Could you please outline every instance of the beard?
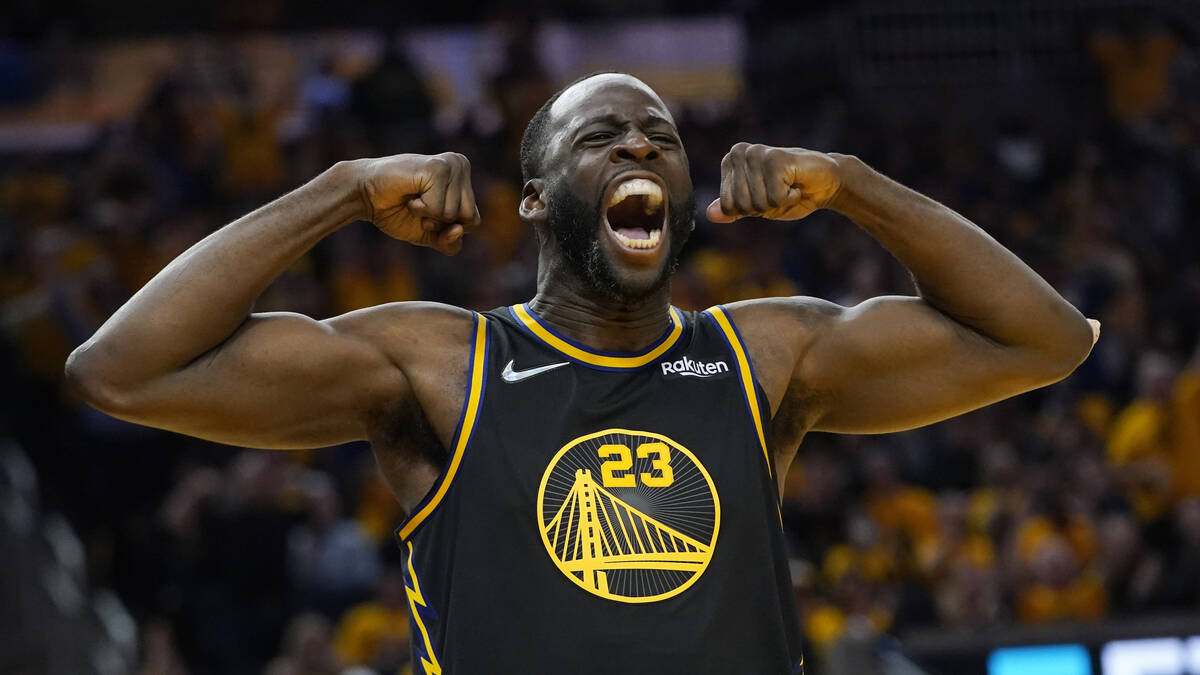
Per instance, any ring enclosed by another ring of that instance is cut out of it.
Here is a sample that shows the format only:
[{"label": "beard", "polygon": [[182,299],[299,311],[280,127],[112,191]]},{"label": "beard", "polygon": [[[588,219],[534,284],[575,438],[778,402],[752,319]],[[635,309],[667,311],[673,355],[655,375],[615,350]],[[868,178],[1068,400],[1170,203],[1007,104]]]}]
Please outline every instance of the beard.
[{"label": "beard", "polygon": [[659,275],[652,283],[634,286],[622,280],[601,246],[599,227],[607,227],[603,222],[603,211],[599,204],[590,204],[569,189],[563,188],[552,195],[548,207],[548,228],[557,245],[566,264],[575,277],[584,282],[586,288],[599,293],[604,299],[624,304],[641,300],[657,292],[667,284],[677,268],[679,256],[694,227],[695,200],[693,191],[689,190],[685,199],[679,203],[671,202],[665,227],[668,231],[668,249],[665,262]]}]

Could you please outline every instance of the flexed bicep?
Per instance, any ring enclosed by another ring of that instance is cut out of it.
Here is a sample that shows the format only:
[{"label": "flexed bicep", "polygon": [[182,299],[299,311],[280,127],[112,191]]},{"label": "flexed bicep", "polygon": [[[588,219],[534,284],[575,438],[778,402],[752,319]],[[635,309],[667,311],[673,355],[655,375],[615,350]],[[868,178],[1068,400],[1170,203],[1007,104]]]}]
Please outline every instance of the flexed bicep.
[{"label": "flexed bicep", "polygon": [[226,341],[180,369],[145,382],[108,406],[106,412],[127,420],[223,443],[265,448],[312,448],[367,438],[368,414],[378,405],[410,395],[405,375],[377,346],[355,334],[352,317],[322,322],[295,313],[252,314]]},{"label": "flexed bicep", "polygon": [[811,345],[797,365],[793,378],[812,394],[812,430],[851,433],[881,433],[904,430],[930,424],[1056,381],[1070,373],[1059,362],[1040,358],[1036,351],[1022,346],[1000,344],[915,297],[884,296],[832,313],[811,339]]}]

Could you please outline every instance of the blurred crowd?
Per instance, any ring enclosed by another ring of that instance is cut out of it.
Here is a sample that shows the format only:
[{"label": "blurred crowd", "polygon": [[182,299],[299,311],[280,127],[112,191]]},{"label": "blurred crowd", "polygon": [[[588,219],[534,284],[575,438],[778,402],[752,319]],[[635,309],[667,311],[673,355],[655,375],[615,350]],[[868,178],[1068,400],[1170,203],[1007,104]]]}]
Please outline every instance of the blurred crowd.
[{"label": "blurred crowd", "polygon": [[[86,151],[0,155],[0,369],[5,379],[3,431],[28,447],[50,503],[70,517],[85,543],[91,577],[114,588],[139,622],[145,673],[392,673],[406,666],[410,638],[401,557],[390,531],[403,517],[362,444],[289,453],[228,448],[117,422],[79,404],[61,387],[64,357],[163,265],[213,229],[344,159],[402,152],[460,151],[469,157],[484,226],[453,259],[389,240],[366,224],[351,225],[322,242],[274,284],[256,307],[325,317],[381,302],[426,299],[485,309],[527,299],[534,293],[535,242],[516,214],[520,188],[517,143],[529,115],[556,89],[517,32],[488,88],[491,113],[435,126],[435,98],[401,50],[390,50],[364,75],[348,79],[334,62],[314,63],[282,100],[262,95],[233,54],[211,65],[204,79],[183,68],[158,83],[134,115],[107,123]],[[1200,609],[1200,65],[1195,47],[1167,32],[1093,32],[1084,44],[1092,76],[1063,84],[1056,100],[1028,102],[1011,114],[971,114],[971,106],[909,103],[901,115],[866,94],[832,87],[793,89],[780,73],[751,67],[741,102],[722,115],[676,110],[701,205],[717,193],[720,158],[733,142],[747,140],[858,154],[878,170],[957,209],[1009,247],[1104,329],[1090,360],[1064,382],[922,430],[886,436],[809,436],[788,478],[783,513],[808,649],[819,659],[845,638],[940,624],[982,628]],[[801,223],[744,222],[719,227],[699,219],[673,287],[676,304],[689,310],[746,297],[809,294],[850,305],[879,294],[914,292],[906,272],[862,232],[838,216],[820,212]]]}]

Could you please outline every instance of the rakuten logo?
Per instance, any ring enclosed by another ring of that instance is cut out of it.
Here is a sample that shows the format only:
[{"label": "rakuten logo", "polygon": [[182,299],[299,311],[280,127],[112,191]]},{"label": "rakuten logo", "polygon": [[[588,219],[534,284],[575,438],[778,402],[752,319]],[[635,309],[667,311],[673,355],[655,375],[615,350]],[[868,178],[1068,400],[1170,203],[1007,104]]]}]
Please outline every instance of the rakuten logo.
[{"label": "rakuten logo", "polygon": [[660,362],[663,375],[669,377],[694,377],[707,378],[717,376],[729,372],[729,367],[725,361],[705,362],[697,361],[685,356],[680,360]]}]

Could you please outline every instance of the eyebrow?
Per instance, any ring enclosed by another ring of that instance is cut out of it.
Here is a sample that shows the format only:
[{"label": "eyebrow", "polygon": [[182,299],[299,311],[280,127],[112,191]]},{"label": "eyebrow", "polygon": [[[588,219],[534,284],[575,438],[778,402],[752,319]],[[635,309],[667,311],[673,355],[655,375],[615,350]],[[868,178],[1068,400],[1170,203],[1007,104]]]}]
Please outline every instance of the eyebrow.
[{"label": "eyebrow", "polygon": [[[575,134],[584,129],[594,124],[604,123],[619,127],[623,126],[627,123],[613,113],[608,113],[590,118],[575,129]],[[640,118],[646,125],[665,124],[669,126],[674,130],[675,126],[670,120],[663,116],[652,112],[647,112]]]}]

